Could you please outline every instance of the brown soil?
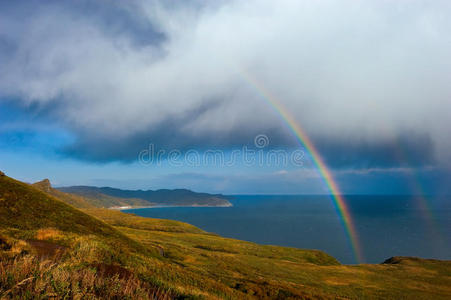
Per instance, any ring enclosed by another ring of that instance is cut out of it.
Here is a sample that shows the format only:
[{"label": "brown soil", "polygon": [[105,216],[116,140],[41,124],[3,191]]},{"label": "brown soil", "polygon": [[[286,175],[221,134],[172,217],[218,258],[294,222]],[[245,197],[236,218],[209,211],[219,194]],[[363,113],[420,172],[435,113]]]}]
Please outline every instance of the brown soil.
[{"label": "brown soil", "polygon": [[94,267],[99,275],[103,275],[105,277],[112,277],[117,275],[120,279],[127,279],[133,276],[133,273],[127,269],[124,268],[118,265],[107,264],[101,263],[97,263],[90,266]]},{"label": "brown soil", "polygon": [[49,258],[55,258],[59,257],[65,252],[66,248],[63,246],[50,242],[46,241],[34,240],[27,240],[27,243],[35,250],[38,257],[42,259]]}]

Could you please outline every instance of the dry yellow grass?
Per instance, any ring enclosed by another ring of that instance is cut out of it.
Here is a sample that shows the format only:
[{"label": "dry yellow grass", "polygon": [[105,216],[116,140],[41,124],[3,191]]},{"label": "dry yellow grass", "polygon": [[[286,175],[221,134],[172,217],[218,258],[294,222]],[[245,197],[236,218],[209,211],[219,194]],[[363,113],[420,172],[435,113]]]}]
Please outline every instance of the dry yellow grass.
[{"label": "dry yellow grass", "polygon": [[39,229],[36,234],[36,239],[41,240],[47,240],[52,239],[56,240],[61,238],[65,235],[62,232],[56,229],[52,228],[42,228],[44,229]]},{"label": "dry yellow grass", "polygon": [[154,299],[163,300],[174,298],[169,292],[153,287],[149,284],[142,281],[131,273],[128,276],[112,275],[105,271],[99,271],[94,268],[73,268],[68,265],[57,263],[51,260],[47,260],[41,261],[30,255],[26,255],[10,260],[0,260],[0,299],[33,299],[37,298],[46,299],[52,298],[61,299]]}]

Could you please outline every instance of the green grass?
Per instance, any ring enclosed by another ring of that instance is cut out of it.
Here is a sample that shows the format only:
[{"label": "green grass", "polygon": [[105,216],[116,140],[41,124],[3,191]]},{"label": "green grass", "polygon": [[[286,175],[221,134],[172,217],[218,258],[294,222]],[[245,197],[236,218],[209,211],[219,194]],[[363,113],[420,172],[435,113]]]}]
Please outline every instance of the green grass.
[{"label": "green grass", "polygon": [[[225,238],[203,232],[193,232],[187,226],[188,232],[163,230],[144,230],[121,226],[117,228],[129,236],[150,246],[158,245],[169,259],[178,263],[186,269],[208,278],[214,278],[233,288],[263,297],[265,294],[275,298],[279,292],[308,297],[339,297],[357,299],[369,298],[396,299],[448,299],[451,294],[451,262],[413,258],[402,258],[398,264],[363,265],[355,266],[340,265],[334,258],[320,251],[298,249],[273,246],[264,246],[248,242]],[[156,222],[160,224],[165,221],[145,218],[149,223]],[[146,222],[136,216],[136,222]],[[132,217],[128,216],[129,222],[133,224]]]},{"label": "green grass", "polygon": [[112,210],[91,208],[88,204],[83,212],[65,203],[74,200],[44,188],[49,194],[29,185],[0,175],[0,297],[22,299],[58,297],[63,298],[148,298],[163,299],[170,298],[215,299],[451,299],[451,262],[413,258],[393,258],[390,264],[347,266],[321,251],[259,245],[254,243],[226,238],[206,232],[194,226],[176,221],[145,218]]},{"label": "green grass", "polygon": [[81,196],[62,192],[56,189],[52,188],[49,180],[47,179],[42,180],[42,181],[32,184],[32,186],[56,198],[61,200],[66,203],[74,207],[84,209],[94,208],[96,207],[94,203],[88,199]]}]

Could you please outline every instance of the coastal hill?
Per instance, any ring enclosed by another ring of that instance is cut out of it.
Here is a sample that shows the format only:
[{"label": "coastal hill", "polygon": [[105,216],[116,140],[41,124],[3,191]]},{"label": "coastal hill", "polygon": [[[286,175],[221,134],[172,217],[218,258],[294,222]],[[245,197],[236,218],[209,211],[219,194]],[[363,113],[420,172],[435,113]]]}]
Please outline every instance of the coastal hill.
[{"label": "coastal hill", "polygon": [[78,209],[64,202],[80,200],[53,192],[45,183],[38,186],[26,184],[0,174],[0,299],[60,298],[173,299],[445,299],[451,298],[451,262],[407,257],[394,257],[380,264],[342,265],[334,258],[321,251],[262,245],[218,236],[182,222],[140,217],[115,210],[96,208]]},{"label": "coastal hill", "polygon": [[48,178],[43,180],[32,184],[34,187],[63,201],[64,202],[77,208],[85,209],[88,208],[93,208],[98,207],[100,201],[93,201],[90,199],[80,196],[73,194],[63,192],[53,188]]},{"label": "coastal hill", "polygon": [[230,206],[232,205],[223,195],[215,195],[204,193],[198,193],[185,189],[177,189],[171,190],[165,189],[155,190],[124,190],[108,187],[76,186],[66,187],[58,188],[59,191],[84,197],[97,207],[116,207],[129,206],[133,207],[154,206]]},{"label": "coastal hill", "polygon": [[77,186],[56,188],[52,187],[48,178],[33,184],[33,186],[55,197],[62,199],[67,203],[78,208],[124,208],[160,206],[215,206],[222,207],[233,206],[223,195],[215,195],[204,193],[198,193],[185,189],[177,189],[173,190],[163,189],[154,191],[152,190],[124,190],[107,187]]}]

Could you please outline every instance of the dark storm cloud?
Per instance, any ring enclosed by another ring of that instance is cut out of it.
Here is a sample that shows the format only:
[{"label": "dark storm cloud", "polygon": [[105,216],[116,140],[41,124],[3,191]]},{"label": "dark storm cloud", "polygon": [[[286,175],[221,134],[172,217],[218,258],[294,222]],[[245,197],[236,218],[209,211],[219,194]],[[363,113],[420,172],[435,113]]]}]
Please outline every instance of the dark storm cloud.
[{"label": "dark storm cloud", "polygon": [[200,133],[183,131],[184,124],[191,122],[199,116],[193,113],[189,113],[180,117],[174,117],[144,130],[124,137],[118,138],[114,136],[96,135],[88,132],[78,135],[78,139],[69,146],[61,149],[62,154],[72,157],[76,157],[87,160],[94,161],[105,162],[117,160],[122,161],[136,161],[140,152],[147,150],[152,147],[155,154],[159,151],[163,151],[165,156],[172,151],[179,151],[183,154],[190,150],[200,151],[215,150],[240,150],[245,146],[251,149],[255,149],[254,138],[260,134],[265,134],[270,139],[270,143],[266,149],[285,147],[299,147],[293,137],[279,128],[269,129],[265,129],[264,132],[250,128],[238,126],[224,133],[213,133],[206,132]]},{"label": "dark storm cloud", "polygon": [[[0,1],[0,9],[4,15],[22,22],[25,18],[30,19],[44,14],[49,15],[57,13],[80,19],[81,22],[90,22],[102,28],[103,32],[113,38],[117,37],[117,35],[126,35],[130,37],[136,46],[155,45],[164,41],[165,37],[163,33],[156,30],[152,23],[147,20],[143,14],[136,13],[140,8],[135,1],[120,2],[111,0],[102,0],[98,1],[92,0],[70,1],[46,0],[29,0],[31,1],[12,3],[9,1]],[[19,26],[17,33],[24,33],[20,29],[24,29]],[[3,43],[7,44],[8,40],[1,40],[0,45]],[[14,28],[8,28],[14,32]]]},{"label": "dark storm cloud", "polygon": [[377,141],[359,140],[340,140],[336,139],[324,140],[319,140],[317,143],[318,147],[325,157],[328,165],[339,168],[345,167],[354,167],[359,169],[396,166],[401,167],[417,167],[433,165],[437,163],[435,155],[434,142],[428,134],[421,134],[414,132],[404,132],[403,134],[392,138]]}]

